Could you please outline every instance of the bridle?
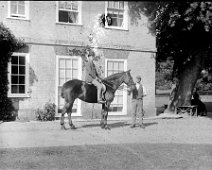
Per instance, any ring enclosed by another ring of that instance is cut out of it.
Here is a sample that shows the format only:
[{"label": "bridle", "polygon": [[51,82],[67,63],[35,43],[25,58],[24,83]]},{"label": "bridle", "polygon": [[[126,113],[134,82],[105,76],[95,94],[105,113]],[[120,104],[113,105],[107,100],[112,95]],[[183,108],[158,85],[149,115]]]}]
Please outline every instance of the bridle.
[{"label": "bridle", "polygon": [[[135,85],[135,83],[132,83],[128,84],[124,82],[127,86],[128,87],[133,86],[131,85]],[[105,82],[101,82],[104,84],[112,88],[113,89],[115,88]],[[109,80],[105,80],[107,81],[113,85],[115,85],[117,84]],[[123,88],[124,89],[118,89],[120,88],[116,89],[117,90],[127,90]],[[131,81],[133,82],[132,79]],[[123,83],[123,82],[122,81],[122,83]]]}]

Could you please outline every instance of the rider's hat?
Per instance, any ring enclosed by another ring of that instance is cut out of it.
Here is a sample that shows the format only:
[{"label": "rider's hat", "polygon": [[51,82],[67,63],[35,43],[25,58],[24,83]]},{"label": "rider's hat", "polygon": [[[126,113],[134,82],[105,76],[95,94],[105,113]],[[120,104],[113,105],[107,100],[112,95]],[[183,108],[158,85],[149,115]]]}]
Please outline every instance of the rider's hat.
[{"label": "rider's hat", "polygon": [[88,57],[93,56],[95,56],[95,53],[91,50],[89,50]]},{"label": "rider's hat", "polygon": [[139,75],[135,77],[138,79],[141,79],[141,76]]}]

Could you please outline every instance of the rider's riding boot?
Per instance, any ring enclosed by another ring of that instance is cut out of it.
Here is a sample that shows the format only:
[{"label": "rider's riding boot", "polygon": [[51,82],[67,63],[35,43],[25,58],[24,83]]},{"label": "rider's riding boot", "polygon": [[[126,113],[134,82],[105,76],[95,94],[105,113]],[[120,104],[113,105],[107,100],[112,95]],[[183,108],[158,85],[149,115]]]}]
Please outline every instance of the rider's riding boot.
[{"label": "rider's riding boot", "polygon": [[102,90],[100,89],[98,89],[98,97],[97,95],[98,99],[98,103],[104,103],[106,102],[102,100]]}]

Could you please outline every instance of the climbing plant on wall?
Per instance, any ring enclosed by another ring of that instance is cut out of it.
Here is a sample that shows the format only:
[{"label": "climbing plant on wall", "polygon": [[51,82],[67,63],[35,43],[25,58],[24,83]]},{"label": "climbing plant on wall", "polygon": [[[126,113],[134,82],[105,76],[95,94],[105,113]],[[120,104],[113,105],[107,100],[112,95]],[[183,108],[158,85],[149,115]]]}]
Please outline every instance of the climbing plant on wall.
[{"label": "climbing plant on wall", "polygon": [[82,48],[77,48],[69,49],[68,51],[68,55],[73,56],[80,56],[82,58],[83,62],[83,66],[84,68],[86,61],[87,63],[87,57],[86,57],[88,53],[93,56],[95,61],[97,61],[101,58],[99,57],[101,56],[97,55],[96,54],[93,49],[93,48],[88,45],[86,47]]},{"label": "climbing plant on wall", "polygon": [[24,43],[17,39],[15,37],[8,28],[6,28],[1,22],[0,25],[0,107],[0,120],[7,120],[11,118],[13,109],[12,103],[10,99],[9,99],[7,95],[8,91],[8,63],[11,57],[12,53],[13,52],[20,48],[24,46]]}]

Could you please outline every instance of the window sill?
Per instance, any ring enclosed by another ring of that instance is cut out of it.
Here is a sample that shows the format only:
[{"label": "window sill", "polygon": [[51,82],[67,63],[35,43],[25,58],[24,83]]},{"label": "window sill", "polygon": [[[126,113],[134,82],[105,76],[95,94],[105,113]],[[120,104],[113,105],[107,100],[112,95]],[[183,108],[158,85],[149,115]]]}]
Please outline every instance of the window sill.
[{"label": "window sill", "polygon": [[23,18],[15,17],[7,17],[7,19],[20,20],[27,21],[31,21],[27,18]]},{"label": "window sill", "polygon": [[120,27],[112,27],[106,26],[105,29],[117,30],[124,31],[129,31],[129,29]]},{"label": "window sill", "polygon": [[30,98],[30,95],[28,94],[10,94],[9,93],[8,98]]},{"label": "window sill", "polygon": [[80,27],[84,25],[81,24],[69,23],[60,22],[56,22],[56,25],[61,25],[74,26],[80,26]]}]

